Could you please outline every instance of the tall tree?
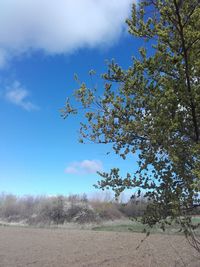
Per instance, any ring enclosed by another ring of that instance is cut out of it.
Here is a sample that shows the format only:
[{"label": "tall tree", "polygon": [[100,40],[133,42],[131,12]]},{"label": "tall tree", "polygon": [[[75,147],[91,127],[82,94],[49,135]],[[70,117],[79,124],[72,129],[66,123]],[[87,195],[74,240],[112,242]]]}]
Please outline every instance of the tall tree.
[{"label": "tall tree", "polygon": [[[133,188],[138,189],[138,196],[141,191],[145,192],[145,196],[151,200],[144,217],[143,222],[152,226],[157,223],[161,223],[162,227],[170,220],[174,220],[180,224],[186,235],[193,235],[191,217],[189,216],[199,204],[200,182],[200,0],[149,0],[140,2],[139,6],[133,5],[131,18],[127,20],[130,34],[135,37],[142,38],[149,42],[150,52],[142,46],[139,51],[139,56],[133,58],[133,65],[125,71],[114,61],[110,62],[107,73],[103,75],[105,82],[104,94],[100,97],[95,88],[88,88],[83,82],[75,93],[76,98],[85,109],[86,124],[81,124],[80,131],[82,137],[98,143],[112,143],[114,151],[125,159],[128,154],[139,153],[138,169],[134,174],[128,173],[126,177],[121,177],[119,168],[114,168],[108,173],[100,173],[102,179],[98,184],[99,188],[111,187],[118,196],[125,188]],[[68,100],[63,114],[64,118],[71,113],[77,113]],[[198,247],[198,239],[193,239],[193,245]]]}]

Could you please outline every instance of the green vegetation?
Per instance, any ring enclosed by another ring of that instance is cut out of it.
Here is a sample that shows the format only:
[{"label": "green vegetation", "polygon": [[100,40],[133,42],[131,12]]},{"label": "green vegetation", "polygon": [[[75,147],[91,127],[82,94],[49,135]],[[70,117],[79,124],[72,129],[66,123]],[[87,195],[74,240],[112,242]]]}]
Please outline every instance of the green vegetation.
[{"label": "green vegetation", "polygon": [[[98,231],[105,231],[124,232],[135,232],[144,233],[149,232],[153,234],[155,233],[166,234],[177,234],[179,235],[184,233],[180,232],[180,227],[178,224],[174,224],[167,227],[166,228],[164,232],[160,227],[156,226],[155,225],[151,228],[147,226],[145,227],[143,223],[138,219],[138,220],[129,221],[125,221],[120,223],[113,222],[112,224],[106,225],[106,224],[94,227],[93,226],[93,230]],[[193,216],[192,221],[194,224],[199,224],[200,222],[200,217],[194,217]],[[198,228],[196,231],[197,236],[198,235],[200,235],[200,231]]]},{"label": "green vegetation", "polygon": [[136,221],[132,221],[127,223],[125,222],[122,224],[115,224],[115,222],[114,221],[112,225],[103,225],[94,227],[93,230],[98,231],[106,231],[123,232],[144,232],[144,225],[141,223]]},{"label": "green vegetation", "polygon": [[[193,246],[200,251],[200,241],[195,239],[193,231],[198,225],[193,225],[191,215],[200,204],[200,77],[200,2],[196,0],[160,0],[156,1],[150,0],[141,0],[137,8],[133,5],[131,18],[127,20],[130,34],[143,40],[145,45],[139,49],[138,56],[134,55],[131,66],[125,70],[113,60],[108,65],[108,72],[102,76],[105,81],[105,88],[98,93],[97,88],[88,88],[85,83],[80,83],[80,88],[75,91],[75,97],[85,111],[86,123],[82,123],[80,128],[81,142],[88,140],[102,144],[111,143],[115,152],[125,160],[129,154],[138,154],[138,170],[134,173],[127,173],[126,177],[121,177],[118,165],[108,173],[99,173],[102,178],[97,187],[102,189],[112,188],[117,196],[127,188],[133,188],[138,190],[138,194],[145,191],[145,197],[150,201],[143,218],[143,222],[151,227],[157,224],[163,229],[170,223],[179,224],[181,230],[185,233],[186,237],[191,236],[194,242]],[[63,114],[64,118],[71,114],[77,114],[79,108],[73,108],[68,100]],[[93,70],[90,75],[94,74]]]}]

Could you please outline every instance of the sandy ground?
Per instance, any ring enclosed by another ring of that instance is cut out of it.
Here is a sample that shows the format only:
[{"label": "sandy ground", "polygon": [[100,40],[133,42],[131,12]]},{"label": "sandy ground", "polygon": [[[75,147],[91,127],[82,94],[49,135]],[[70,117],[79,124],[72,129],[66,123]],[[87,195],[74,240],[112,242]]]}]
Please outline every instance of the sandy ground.
[{"label": "sandy ground", "polygon": [[[119,267],[127,267],[131,266],[138,267],[147,267],[193,266],[200,267],[200,256],[188,245],[183,236],[173,236],[154,234],[142,243],[140,242],[146,235],[135,233],[97,232],[88,230],[45,229],[38,229],[18,227],[0,227],[0,267],[22,267],[26,266],[45,267],[76,267],[81,266],[93,267],[97,266],[102,267],[106,266]],[[137,246],[141,243],[141,246],[137,249]]]}]

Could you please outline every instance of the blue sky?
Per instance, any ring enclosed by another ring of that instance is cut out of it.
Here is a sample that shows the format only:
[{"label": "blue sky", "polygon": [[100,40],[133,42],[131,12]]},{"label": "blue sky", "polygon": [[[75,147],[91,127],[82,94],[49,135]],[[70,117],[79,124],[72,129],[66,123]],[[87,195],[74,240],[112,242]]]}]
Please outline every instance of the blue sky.
[{"label": "blue sky", "polygon": [[[74,80],[74,73],[78,73],[79,79],[89,83],[88,71],[94,68],[99,75],[106,71],[105,60],[115,58],[118,63],[125,67],[131,65],[131,56],[137,54],[137,50],[141,43],[127,34],[127,29],[124,21],[130,14],[130,0],[115,0],[111,1],[103,0],[85,0],[83,6],[83,1],[79,0],[74,1],[64,0],[55,1],[37,0],[33,1],[17,0],[2,0],[0,4],[0,120],[1,127],[0,136],[0,191],[21,195],[28,194],[62,194],[90,192],[95,190],[93,186],[99,178],[96,171],[101,169],[107,171],[113,167],[120,167],[123,173],[136,168],[136,156],[124,161],[113,153],[108,156],[106,152],[110,150],[109,146],[89,144],[79,144],[77,131],[81,117],[71,117],[65,121],[61,118],[59,110],[64,107],[66,97],[70,95],[77,86]],[[97,75],[95,79],[101,91],[101,80]]]}]

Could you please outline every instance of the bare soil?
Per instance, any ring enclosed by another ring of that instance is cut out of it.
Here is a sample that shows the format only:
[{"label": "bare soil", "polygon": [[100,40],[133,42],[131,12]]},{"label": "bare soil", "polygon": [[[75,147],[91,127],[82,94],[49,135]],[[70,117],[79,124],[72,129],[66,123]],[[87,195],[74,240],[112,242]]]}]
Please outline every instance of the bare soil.
[{"label": "bare soil", "polygon": [[[95,267],[97,266],[102,267],[106,266],[117,267],[157,267],[181,266],[200,267],[200,256],[189,245],[183,236],[174,236],[154,234],[141,243],[141,240],[145,238],[145,234],[135,233],[100,232],[88,230],[45,229],[40,229],[17,227],[0,227],[0,267],[33,267],[31,266],[40,267]],[[136,247],[140,244],[139,248]]]}]

